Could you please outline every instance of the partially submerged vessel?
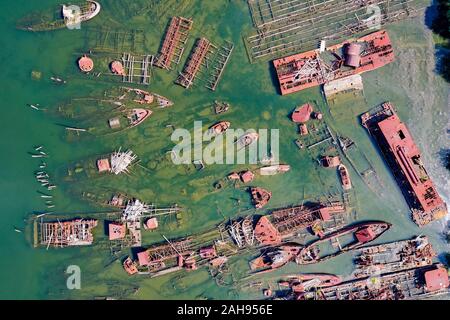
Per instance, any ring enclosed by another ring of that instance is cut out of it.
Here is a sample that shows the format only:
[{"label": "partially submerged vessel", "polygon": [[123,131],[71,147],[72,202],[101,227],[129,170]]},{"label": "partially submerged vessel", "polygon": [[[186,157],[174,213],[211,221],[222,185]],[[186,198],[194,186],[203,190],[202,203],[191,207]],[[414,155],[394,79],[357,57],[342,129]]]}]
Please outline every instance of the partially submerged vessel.
[{"label": "partially submerged vessel", "polygon": [[174,241],[169,241],[169,244],[158,245],[150,248],[137,254],[138,258],[138,269],[139,274],[145,274],[151,277],[156,277],[184,270],[189,271],[196,270],[200,267],[207,265],[213,268],[221,268],[228,260],[227,256],[222,256],[217,253],[215,246],[208,246],[196,249],[190,238]]},{"label": "partially submerged vessel", "polygon": [[354,274],[355,277],[365,277],[382,273],[389,273],[409,269],[431,265],[436,254],[433,249],[431,244],[426,236],[419,236],[409,240],[405,240],[365,247],[358,249],[354,263],[356,267]]},{"label": "partially submerged vessel", "polygon": [[237,150],[240,150],[250,145],[258,140],[259,135],[255,132],[250,132],[248,133],[247,133],[238,138],[236,142],[237,148]]},{"label": "partially submerged vessel", "polygon": [[287,276],[286,280],[282,280],[278,282],[281,287],[283,286],[288,287],[292,290],[293,293],[299,293],[308,291],[312,289],[334,286],[339,284],[342,282],[342,278],[336,275],[331,274],[317,273],[313,273],[311,274],[303,274]]},{"label": "partially submerged vessel", "polygon": [[290,166],[286,164],[277,164],[279,165],[274,165],[262,167],[259,170],[261,175],[275,175],[275,174],[288,172],[290,170]]},{"label": "partially submerged vessel", "polygon": [[172,63],[178,64],[179,63],[184,51],[184,46],[188,38],[189,33],[192,28],[193,20],[179,16],[176,16],[171,18],[170,24],[168,25],[163,42],[156,57],[154,65],[161,68],[165,69],[170,70]]},{"label": "partially submerged vessel", "polygon": [[348,190],[352,188],[351,179],[350,181],[350,176],[347,169],[345,165],[341,164],[338,166],[338,170],[340,177],[343,189],[346,190]]},{"label": "partially submerged vessel", "polygon": [[[125,193],[114,190],[107,190],[99,190],[91,191],[87,190],[81,192],[81,199],[89,201],[100,206],[107,207],[111,208],[124,209],[129,201],[136,198]],[[76,195],[78,196],[80,195],[77,190]]]},{"label": "partially submerged vessel", "polygon": [[231,238],[238,248],[249,247],[255,246],[259,244],[255,239],[254,229],[253,224],[253,216],[248,216],[242,219],[239,218],[229,223],[228,232]]},{"label": "partially submerged vessel", "polygon": [[148,249],[137,254],[138,259],[139,269],[143,269],[147,270],[139,272],[148,274],[152,277],[158,276],[178,271],[185,269],[190,270],[195,270],[197,267],[196,259],[192,256],[195,254],[195,249],[193,248],[191,239],[187,238],[176,241],[171,241],[166,244],[158,245],[151,247]]},{"label": "partially submerged vessel", "polygon": [[66,128],[70,133],[75,132],[76,135],[79,135],[80,130],[85,130],[85,132],[95,136],[103,136],[121,132],[128,129],[135,127],[141,124],[152,115],[153,112],[149,109],[137,108],[134,109],[118,108],[107,114],[108,119],[103,119],[95,117],[91,118],[87,118],[81,121],[77,122],[78,130],[71,130],[71,128]]},{"label": "partially submerged vessel", "polygon": [[137,274],[138,272],[137,266],[135,262],[129,257],[127,257],[123,263],[123,266],[126,272],[130,275]]},{"label": "partially submerged vessel", "polygon": [[449,293],[449,278],[447,269],[442,264],[434,264],[434,265],[399,271],[380,275],[376,277],[370,278],[351,279],[334,286],[320,288],[320,290],[300,293],[293,296],[300,300],[312,299],[317,300],[411,300],[416,299],[432,298]]},{"label": "partially submerged vessel", "polygon": [[67,181],[76,181],[81,179],[90,178],[90,179],[103,176],[105,174],[113,174],[118,175],[124,173],[128,173],[130,168],[136,161],[137,157],[131,150],[123,151],[122,152],[120,147],[119,150],[106,155],[91,157],[87,159],[79,161],[66,167],[66,174],[64,178]]},{"label": "partially submerged vessel", "polygon": [[255,207],[257,209],[259,209],[263,207],[268,203],[272,196],[272,193],[269,191],[259,187],[250,187],[249,190],[251,195],[252,203]]},{"label": "partially submerged vessel", "polygon": [[[337,256],[341,254],[355,249],[378,238],[392,226],[388,223],[379,221],[377,222],[371,222],[361,223],[344,228],[329,234],[320,239],[317,240],[303,248],[297,257],[295,261],[299,264],[307,264],[318,263]],[[321,250],[324,250],[321,245],[330,242],[335,249],[322,254]],[[351,236],[347,244],[342,244],[343,239],[342,238],[350,234]]]},{"label": "partially submerged vessel", "polygon": [[326,168],[331,168],[338,167],[341,163],[340,157],[338,156],[322,156],[319,161],[322,166]]},{"label": "partially submerged vessel", "polygon": [[423,163],[421,153],[414,141],[407,127],[399,118],[390,102],[385,102],[380,106],[362,115],[361,118],[363,126],[366,127],[370,134],[376,141],[380,149],[391,169],[411,209],[414,222],[419,226],[423,226],[435,220],[443,218],[447,213],[447,206],[438,193],[434,184],[427,172]]},{"label": "partially submerged vessel", "polygon": [[387,31],[381,30],[362,37],[358,39],[354,39],[329,47],[324,51],[314,50],[298,54],[275,60],[273,62],[279,81],[281,94],[284,95],[299,91],[308,88],[324,84],[334,80],[373,70],[383,66],[394,61],[394,55],[392,45]]},{"label": "partially submerged vessel", "polygon": [[58,247],[77,246],[82,246],[91,245],[94,240],[92,229],[96,227],[99,221],[91,219],[87,220],[83,219],[78,219],[63,221],[50,221],[52,222],[45,221],[42,219],[34,219],[34,246]]},{"label": "partially submerged vessel", "polygon": [[64,4],[53,12],[42,12],[29,15],[19,20],[17,24],[18,29],[30,31],[48,31],[66,28],[71,29],[80,29],[80,24],[90,20],[97,16],[101,10],[101,6],[99,2],[91,0],[87,0],[83,2],[79,1],[70,5],[64,5]]},{"label": "partially submerged vessel", "polygon": [[88,136],[103,136],[121,132],[138,126],[144,123],[153,113],[150,107],[157,107],[164,108],[174,104],[166,98],[159,95],[142,90],[124,87],[107,90],[102,97],[90,97],[74,99],[55,108],[49,109],[47,113],[58,120],[62,118],[67,124],[65,124],[68,141],[75,141]]},{"label": "partially submerged vessel", "polygon": [[299,244],[295,243],[287,243],[282,245],[275,247],[264,249],[261,255],[250,262],[250,269],[255,273],[264,273],[272,271],[282,267],[291,261],[293,261],[299,252],[302,250],[303,246]]},{"label": "partially submerged vessel", "polygon": [[129,113],[133,110],[137,110],[141,109],[150,110],[154,108],[165,108],[173,105],[173,102],[167,98],[155,93],[139,89],[124,87],[115,87],[104,92],[100,95],[95,95],[91,97],[80,98],[74,99],[68,102],[58,105],[57,108],[50,109],[45,111],[56,117],[62,117],[75,120],[78,122],[89,121],[94,124],[101,121],[106,122],[115,115],[120,115]]},{"label": "partially submerged vessel", "polygon": [[231,123],[227,121],[221,121],[211,126],[208,131],[211,136],[216,136],[222,134],[230,127]]},{"label": "partially submerged vessel", "polygon": [[158,94],[146,91],[141,89],[128,87],[119,87],[120,95],[117,100],[126,102],[127,101],[132,101],[136,103],[141,104],[152,106],[157,106],[161,108],[171,107],[174,103],[169,99]]},{"label": "partially submerged vessel", "polygon": [[255,175],[252,171],[248,170],[245,170],[240,172],[239,173],[235,172],[230,173],[227,177],[228,180],[235,180],[233,181],[239,180],[243,183],[248,183],[254,180]]}]

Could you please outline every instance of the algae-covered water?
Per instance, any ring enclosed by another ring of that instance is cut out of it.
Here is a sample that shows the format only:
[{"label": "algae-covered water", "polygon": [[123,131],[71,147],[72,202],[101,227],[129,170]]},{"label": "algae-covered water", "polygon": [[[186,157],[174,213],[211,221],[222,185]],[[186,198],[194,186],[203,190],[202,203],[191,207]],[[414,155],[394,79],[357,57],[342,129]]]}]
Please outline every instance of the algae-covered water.
[{"label": "algae-covered water", "polygon": [[[129,277],[123,270],[119,259],[112,259],[102,224],[94,231],[98,244],[92,247],[57,249],[34,249],[26,232],[16,233],[15,228],[26,231],[25,219],[31,214],[48,210],[38,192],[43,191],[33,176],[41,161],[30,156],[34,146],[43,145],[51,157],[45,159],[48,170],[58,187],[54,192],[55,212],[78,215],[103,209],[81,201],[79,195],[81,191],[109,188],[120,190],[159,205],[177,204],[184,208],[180,218],[166,221],[157,232],[144,234],[143,247],[163,240],[162,235],[172,238],[208,230],[229,217],[252,213],[249,195],[243,187],[215,190],[212,184],[232,171],[256,167],[249,165],[211,165],[199,172],[186,167],[172,165],[165,154],[175,145],[170,139],[172,127],[193,130],[194,121],[203,121],[204,128],[220,120],[230,121],[235,129],[280,129],[280,162],[291,164],[291,171],[283,175],[257,178],[252,184],[271,190],[274,195],[266,209],[275,208],[341,192],[337,172],[318,168],[314,158],[318,156],[318,148],[309,153],[296,147],[297,129],[288,116],[295,106],[310,101],[324,113],[326,122],[334,132],[353,139],[359,148],[355,158],[367,157],[383,185],[372,190],[358,177],[354,168],[349,167],[354,187],[350,201],[358,220],[382,220],[392,223],[394,227],[378,241],[400,240],[422,233],[429,235],[440,254],[449,250],[441,238],[444,221],[419,230],[412,221],[400,192],[373,143],[359,123],[358,115],[385,100],[392,100],[402,119],[407,123],[423,153],[429,171],[443,197],[449,199],[449,174],[443,167],[437,152],[450,146],[445,130],[449,119],[448,86],[435,74],[434,48],[431,35],[420,16],[388,27],[397,58],[393,64],[364,75],[364,95],[344,97],[328,107],[317,87],[284,97],[278,94],[270,64],[265,62],[249,64],[242,38],[253,31],[246,1],[233,0],[197,1],[102,0],[102,14],[78,30],[32,33],[14,29],[16,20],[30,12],[61,3],[53,0],[33,1],[20,0],[5,2],[0,13],[1,43],[1,150],[0,187],[3,206],[0,218],[0,271],[0,298],[51,299],[108,297],[138,299],[262,298],[261,290],[245,288],[248,260],[255,252],[232,258],[229,264],[230,271],[217,284],[205,269],[152,279],[141,276]],[[75,60],[92,42],[86,42],[86,30],[90,36],[101,27],[143,30],[146,41],[140,53],[156,54],[169,18],[174,15],[190,17],[195,21],[181,63],[171,71],[154,70],[149,89],[174,101],[175,105],[168,109],[156,110],[153,116],[139,127],[114,136],[69,143],[60,122],[28,107],[29,102],[50,109],[71,98],[87,96],[114,85],[103,78],[87,79],[77,74]],[[217,90],[213,92],[205,88],[199,79],[189,91],[173,83],[196,39],[202,35],[218,46],[229,41],[236,45]],[[131,148],[139,156],[140,164],[129,176],[110,176],[93,180],[64,183],[63,172],[71,162],[110,152],[120,147]],[[300,272],[328,272],[345,275],[352,271],[350,255],[343,255],[325,263],[304,268],[291,264],[273,275]],[[81,290],[67,290],[65,271],[70,264],[81,268]],[[227,101],[232,107],[226,114],[215,115],[211,108],[214,100]],[[49,78],[58,74],[69,82],[63,86],[53,85]],[[333,152],[333,145],[325,145],[320,152]],[[32,71],[41,72],[40,80],[32,76]],[[263,283],[266,287],[271,280],[271,275]],[[360,160],[361,168],[368,164]]]}]

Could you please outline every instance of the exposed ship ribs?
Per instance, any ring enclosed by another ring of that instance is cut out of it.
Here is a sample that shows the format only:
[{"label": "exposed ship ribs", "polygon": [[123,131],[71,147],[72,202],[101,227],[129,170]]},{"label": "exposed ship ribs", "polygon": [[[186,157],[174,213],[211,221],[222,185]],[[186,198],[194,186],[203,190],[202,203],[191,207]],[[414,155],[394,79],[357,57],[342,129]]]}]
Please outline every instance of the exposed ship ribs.
[{"label": "exposed ship ribs", "polygon": [[95,220],[89,220],[78,219],[69,221],[43,222],[40,223],[40,245],[49,247],[50,246],[58,247],[73,246],[88,245],[92,244],[94,239],[93,237],[92,230],[99,223]]},{"label": "exposed ship ribs", "polygon": [[185,240],[177,241],[162,245],[158,245],[152,248],[152,247],[143,252],[138,254],[142,256],[139,259],[141,265],[149,265],[161,262],[168,259],[175,258],[179,256],[187,255],[191,253],[192,249],[190,248],[191,242],[188,238]]},{"label": "exposed ship ribs", "polygon": [[167,30],[164,41],[161,47],[158,55],[156,58],[155,66],[166,69],[170,69],[172,61],[177,65],[184,51],[184,47],[183,46],[187,40],[188,34],[192,27],[193,21],[189,19],[181,17],[173,17]]},{"label": "exposed ship ribs", "polygon": [[201,66],[210,50],[212,46],[211,42],[205,38],[200,38],[196,43],[194,48],[183,70],[180,74],[176,81],[177,84],[179,84],[187,89],[191,86]]},{"label": "exposed ship ribs", "polygon": [[[313,207],[297,206],[290,208],[286,208],[275,210],[269,215],[261,217],[255,227],[255,238],[260,244],[265,245],[278,244],[283,240],[287,239],[308,228],[313,228],[318,225],[317,230],[313,230],[317,235],[322,236],[324,232],[330,230],[322,230],[327,228],[326,224],[334,221],[335,217],[346,212],[345,206],[340,202],[333,202],[328,205],[317,205]],[[336,227],[341,223],[337,222]]]},{"label": "exposed ship ribs", "polygon": [[343,213],[345,209],[344,205],[340,203],[336,203],[331,206],[320,206],[313,208],[309,208],[302,206],[292,207],[294,208],[279,209],[272,212],[272,222],[279,232],[283,235],[289,234],[312,226],[317,221],[330,219],[330,215],[338,213]]}]

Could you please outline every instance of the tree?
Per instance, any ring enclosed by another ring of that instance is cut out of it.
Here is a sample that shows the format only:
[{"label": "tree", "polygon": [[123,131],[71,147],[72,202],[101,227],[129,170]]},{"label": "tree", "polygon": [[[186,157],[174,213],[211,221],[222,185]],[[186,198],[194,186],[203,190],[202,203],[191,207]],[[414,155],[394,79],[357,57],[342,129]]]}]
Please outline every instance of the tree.
[{"label": "tree", "polygon": [[450,39],[450,0],[438,0],[437,3],[437,14],[433,22],[432,23],[432,29],[435,33],[440,35],[446,39]]}]

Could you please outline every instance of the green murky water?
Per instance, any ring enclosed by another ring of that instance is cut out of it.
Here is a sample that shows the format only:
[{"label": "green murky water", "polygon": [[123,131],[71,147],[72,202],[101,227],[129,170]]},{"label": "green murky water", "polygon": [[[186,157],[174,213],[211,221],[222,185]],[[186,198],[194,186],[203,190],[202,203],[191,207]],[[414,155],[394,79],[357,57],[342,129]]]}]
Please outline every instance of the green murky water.
[{"label": "green murky water", "polygon": [[[0,250],[3,256],[0,262],[0,298],[38,298],[47,299],[112,297],[138,299],[262,298],[261,290],[237,287],[228,273],[218,284],[209,275],[206,269],[153,279],[126,276],[118,260],[111,260],[102,225],[96,231],[97,246],[58,250],[34,249],[21,233],[14,232],[14,226],[23,229],[25,225],[24,220],[30,213],[47,210],[37,191],[39,187],[33,176],[40,162],[29,155],[35,145],[43,145],[50,156],[46,161],[58,187],[55,191],[55,211],[63,213],[82,213],[100,210],[81,201],[77,195],[83,190],[114,188],[158,204],[176,203],[186,209],[179,221],[171,221],[156,233],[144,234],[143,245],[162,241],[161,232],[170,238],[199,232],[213,227],[229,217],[252,212],[249,195],[244,188],[227,188],[214,192],[213,183],[232,171],[250,167],[243,165],[212,165],[199,172],[174,165],[164,159],[173,145],[170,139],[172,130],[166,125],[192,130],[194,121],[201,120],[206,126],[220,120],[230,120],[234,128],[253,129],[274,128],[280,130],[280,160],[291,165],[291,171],[283,175],[258,178],[253,184],[269,189],[273,194],[268,209],[282,206],[340,191],[339,180],[334,170],[319,169],[312,158],[320,154],[317,148],[310,153],[298,150],[294,142],[298,137],[295,125],[289,120],[288,115],[296,105],[310,101],[325,114],[325,120],[332,130],[355,141],[359,150],[355,157],[364,154],[378,174],[384,188],[373,193],[350,167],[353,183],[352,204],[359,220],[369,219],[386,220],[394,225],[379,241],[403,239],[421,233],[431,235],[438,252],[445,252],[449,248],[440,240],[441,222],[420,230],[411,222],[406,204],[376,149],[359,123],[357,115],[386,100],[393,101],[424,153],[430,172],[444,197],[448,198],[448,173],[441,166],[436,152],[449,145],[444,135],[449,112],[447,105],[447,86],[434,73],[433,48],[428,31],[420,18],[388,27],[398,58],[391,66],[363,75],[365,88],[363,97],[349,97],[328,108],[317,87],[284,97],[277,94],[269,63],[249,64],[241,37],[252,31],[250,15],[245,1],[170,1],[171,5],[149,7],[150,1],[104,0],[102,14],[80,30],[31,33],[15,30],[15,20],[32,11],[60,3],[54,0],[34,1],[5,1],[1,14],[1,96],[2,114],[0,118],[3,135],[0,144],[2,152],[0,183],[3,207],[0,226]],[[122,134],[99,139],[68,143],[62,126],[42,113],[27,107],[28,102],[51,108],[67,98],[87,96],[114,84],[80,77],[74,63],[86,46],[86,28],[94,30],[101,26],[142,29],[147,40],[143,47],[147,53],[156,53],[168,20],[174,14],[193,18],[194,24],[181,64],[171,71],[155,70],[149,89],[173,100],[176,104],[169,109],[159,110],[141,126]],[[196,38],[203,36],[220,45],[226,40],[235,43],[235,49],[216,92],[209,91],[198,81],[190,91],[173,84]],[[138,168],[129,176],[108,177],[77,183],[63,183],[61,173],[70,162],[109,152],[120,147],[130,148],[137,154],[144,169]],[[330,261],[306,268],[290,265],[274,274],[305,272],[328,272],[345,275],[351,272],[351,256],[344,255]],[[82,272],[82,289],[70,291],[66,287],[66,268],[70,265],[80,265]],[[246,276],[248,269],[247,260],[255,254],[231,258],[230,268],[235,281]],[[231,110],[222,115],[215,115],[210,107],[215,99],[230,102]],[[65,86],[54,86],[48,78],[56,73],[69,81]],[[31,79],[32,70],[42,72],[41,80]],[[320,151],[333,152],[328,145]]]}]

